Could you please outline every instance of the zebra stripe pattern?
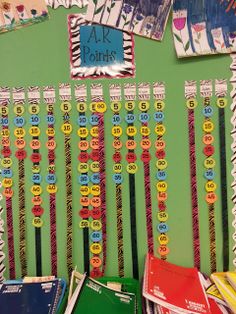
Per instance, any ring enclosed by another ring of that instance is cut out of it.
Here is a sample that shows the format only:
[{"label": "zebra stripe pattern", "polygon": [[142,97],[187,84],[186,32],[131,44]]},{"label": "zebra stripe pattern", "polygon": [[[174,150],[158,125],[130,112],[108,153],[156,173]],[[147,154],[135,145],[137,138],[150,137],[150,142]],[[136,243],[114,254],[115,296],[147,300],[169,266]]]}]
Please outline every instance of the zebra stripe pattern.
[{"label": "zebra stripe pattern", "polygon": [[[50,219],[50,231],[51,253],[51,267],[52,275],[57,276],[57,244],[56,223],[56,193],[50,193],[49,196]],[[46,93],[50,92],[52,96],[53,96],[53,92],[55,95],[55,89],[51,86],[46,86],[48,87],[44,87],[44,101],[46,104],[50,104],[52,109],[47,111],[49,116],[53,116],[54,112],[55,97],[50,97],[48,98],[47,99],[48,94]],[[49,174],[55,174],[55,150],[48,149],[48,155],[49,169],[51,167],[53,168],[49,170]],[[48,136],[48,141],[54,140],[54,136]],[[54,124],[52,124],[48,123],[48,128],[54,128]]]},{"label": "zebra stripe pattern", "polygon": [[77,102],[86,102],[87,98],[87,89],[86,84],[75,84],[74,88],[75,98]]},{"label": "zebra stripe pattern", "polygon": [[85,7],[88,3],[88,0],[46,0],[46,2],[47,6],[52,7],[50,8],[56,9],[61,6],[62,6],[68,9],[69,8],[73,7],[71,6],[76,6],[80,8],[81,8]]},{"label": "zebra stripe pattern", "polygon": [[[73,244],[72,240],[73,238],[72,209],[72,170],[71,147],[71,139],[70,135],[65,134],[64,137],[65,160],[65,168],[66,190],[66,204],[67,226],[67,235],[66,239],[67,247],[67,267],[68,277],[70,278],[71,274],[73,270],[73,259],[72,252]],[[59,83],[59,95],[61,101],[67,101],[71,100],[71,87],[69,83]],[[65,119],[65,123],[70,123],[70,117],[68,112],[66,112],[63,117]]]},{"label": "zebra stripe pattern", "polygon": [[232,213],[234,218],[232,223],[233,229],[234,227],[233,240],[234,241],[233,250],[234,255],[233,262],[233,263],[236,268],[236,53],[232,53],[234,54],[231,54],[232,62],[230,68],[232,72],[232,76],[230,81],[232,85],[232,89],[231,94],[232,102],[231,107],[232,115],[231,119],[232,129],[231,134],[233,141],[231,146],[232,152],[231,162],[233,166],[232,172],[231,173],[233,177],[233,181],[231,185],[233,192],[232,200],[233,204]]},{"label": "zebra stripe pattern", "polygon": [[[118,255],[118,269],[119,277],[124,277],[124,251],[123,230],[123,214],[122,193],[122,184],[116,183],[116,205],[117,227],[117,233]],[[119,84],[110,84],[110,90],[109,88],[110,96],[110,100],[111,102],[116,101],[121,101],[121,85]],[[114,136],[114,140],[120,140],[120,137],[118,137]],[[113,111],[114,115],[117,114],[119,115],[119,111]],[[115,149],[115,153],[119,152],[120,154],[120,149]]]},{"label": "zebra stripe pattern", "polygon": [[[5,233],[4,226],[4,221],[3,217],[4,213],[4,207],[0,206],[0,282],[4,281],[5,279],[4,275],[6,268],[5,263],[5,259],[6,257],[4,251],[5,242],[3,238]],[[8,87],[0,87],[0,105],[2,106],[11,104],[10,103],[10,88]],[[3,199],[3,196],[0,192],[0,201],[4,200]],[[0,187],[2,187],[2,183],[0,181]],[[1,168],[0,170],[0,175],[1,173]]]},{"label": "zebra stripe pattern", "polygon": [[[190,181],[191,179],[190,186],[191,190],[192,208],[192,217],[193,237],[194,259],[194,266],[200,269],[200,244],[199,221],[198,198],[197,182],[196,163],[195,137],[195,117],[193,109],[188,109],[188,116],[189,138],[189,145],[190,167]],[[196,81],[185,81],[185,97],[187,100],[192,98],[195,99],[197,94],[196,85]]]},{"label": "zebra stripe pattern", "polygon": [[12,94],[14,105],[23,104],[21,105],[25,104],[25,92],[24,87],[14,87],[12,91]]},{"label": "zebra stripe pattern", "polygon": [[[225,131],[226,133],[225,124],[225,109],[219,107],[218,111],[219,121],[220,154],[220,161],[221,183],[221,197],[222,219],[223,245],[223,271],[227,271],[229,267],[229,234],[228,213],[228,206],[227,189],[228,191],[227,184],[227,169],[226,165],[227,161],[226,148],[226,140]],[[215,94],[218,98],[226,98],[228,91],[227,80],[225,79],[215,80]]]},{"label": "zebra stripe pattern", "polygon": [[[144,186],[145,196],[146,218],[147,237],[148,247],[148,253],[153,254],[154,247],[153,238],[152,209],[151,193],[150,178],[150,162],[143,162],[144,172]],[[138,97],[140,101],[146,101],[150,100],[150,84],[148,83],[139,83],[138,86]],[[148,126],[148,123],[142,123],[142,126]],[[142,139],[148,139],[148,136],[142,136]],[[146,112],[147,114],[147,111],[143,111]],[[145,152],[147,151],[142,151]]]},{"label": "zebra stripe pattern", "polygon": [[[98,117],[98,125],[99,133],[98,137],[99,141],[99,156],[100,178],[100,185],[101,195],[100,193],[101,201],[101,211],[102,233],[102,248],[103,254],[102,268],[101,272],[103,277],[106,269],[107,251],[107,242],[106,219],[106,174],[105,151],[105,136],[104,117],[104,113],[97,113]],[[91,98],[92,102],[100,102],[104,101],[103,90],[102,84],[98,83],[95,84],[91,84]]]},{"label": "zebra stripe pattern", "polygon": [[124,57],[124,61],[118,68],[117,64],[107,66],[103,66],[85,67],[80,65],[82,64],[81,57],[80,34],[80,27],[84,25],[92,25],[84,19],[84,15],[80,14],[70,15],[69,14],[68,19],[69,41],[70,57],[71,79],[84,79],[88,78],[111,77],[133,77],[135,73],[134,56],[134,48],[133,39],[132,35],[126,32],[123,32],[123,41]]},{"label": "zebra stripe pattern", "polygon": [[[0,283],[4,281],[5,279],[4,275],[6,268],[5,264],[4,263],[5,259],[5,255],[4,251],[5,241],[3,240],[3,236],[5,232],[4,229],[4,221],[2,217],[4,212],[4,209],[1,205],[0,208]],[[2,194],[0,194],[1,196],[2,198]]]},{"label": "zebra stripe pattern", "polygon": [[43,98],[45,103],[48,104],[54,104],[56,102],[55,87],[53,86],[46,86],[44,87],[43,88]]}]

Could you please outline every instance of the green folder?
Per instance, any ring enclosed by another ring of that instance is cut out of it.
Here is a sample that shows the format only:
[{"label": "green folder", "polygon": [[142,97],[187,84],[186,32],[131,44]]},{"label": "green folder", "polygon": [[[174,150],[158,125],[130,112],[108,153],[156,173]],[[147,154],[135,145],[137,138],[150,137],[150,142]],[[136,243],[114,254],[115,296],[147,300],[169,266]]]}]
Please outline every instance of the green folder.
[{"label": "green folder", "polygon": [[76,289],[66,310],[65,314],[82,314],[102,314],[106,313],[119,314],[136,314],[136,298],[135,294],[131,293],[121,292],[113,290],[102,284],[84,275],[83,279],[80,282]]}]

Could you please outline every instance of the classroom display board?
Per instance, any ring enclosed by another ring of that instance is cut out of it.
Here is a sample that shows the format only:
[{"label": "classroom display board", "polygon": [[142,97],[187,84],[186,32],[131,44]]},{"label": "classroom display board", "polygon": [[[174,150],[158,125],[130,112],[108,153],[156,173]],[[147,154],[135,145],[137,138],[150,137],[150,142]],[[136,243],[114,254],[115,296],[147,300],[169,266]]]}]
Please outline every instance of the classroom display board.
[{"label": "classroom display board", "polygon": [[233,247],[231,169],[231,113],[230,56],[209,56],[193,59],[178,60],[175,53],[170,20],[162,43],[135,36],[134,45],[135,78],[70,80],[69,38],[67,26],[67,15],[81,13],[77,7],[67,9],[60,7],[55,11],[48,9],[51,19],[37,25],[1,35],[0,68],[1,103],[1,130],[3,137],[1,162],[3,195],[0,214],[4,221],[1,245],[6,256],[0,257],[1,266],[6,266],[5,278],[52,274],[68,278],[75,265],[80,272],[89,271],[93,277],[112,276],[141,278],[147,252],[182,266],[196,266],[209,275],[212,271],[233,269]]}]

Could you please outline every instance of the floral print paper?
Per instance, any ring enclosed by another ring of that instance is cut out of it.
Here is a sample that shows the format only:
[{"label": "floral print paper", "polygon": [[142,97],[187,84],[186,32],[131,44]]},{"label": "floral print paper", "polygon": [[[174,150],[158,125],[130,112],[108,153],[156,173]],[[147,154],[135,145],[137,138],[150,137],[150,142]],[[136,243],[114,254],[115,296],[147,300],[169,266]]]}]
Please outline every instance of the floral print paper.
[{"label": "floral print paper", "polygon": [[236,0],[200,0],[196,1],[186,0],[174,0],[173,9],[173,18],[172,27],[176,52],[178,57],[184,57],[202,55],[221,53],[230,53],[236,50]]},{"label": "floral print paper", "polygon": [[14,0],[2,1],[0,0],[0,33],[16,29],[24,26],[43,21],[48,19],[48,12],[47,7],[44,0]]},{"label": "floral print paper", "polygon": [[87,12],[85,19],[92,22],[110,26],[133,33],[156,40],[161,41],[163,37],[167,21],[173,0],[89,0]]}]

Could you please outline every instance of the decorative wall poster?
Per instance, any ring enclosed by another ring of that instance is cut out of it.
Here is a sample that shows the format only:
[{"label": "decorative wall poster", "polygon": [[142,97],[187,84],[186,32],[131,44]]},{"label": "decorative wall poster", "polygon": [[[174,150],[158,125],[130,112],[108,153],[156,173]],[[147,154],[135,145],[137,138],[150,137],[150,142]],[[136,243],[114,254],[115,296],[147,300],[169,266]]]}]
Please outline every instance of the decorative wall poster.
[{"label": "decorative wall poster", "polygon": [[236,51],[236,25],[235,10],[236,8],[235,1],[223,0],[203,0],[199,1],[181,0],[174,0],[173,11],[173,20],[172,25],[175,47],[178,57],[182,57],[221,53],[228,53]]},{"label": "decorative wall poster", "polygon": [[87,5],[88,1],[86,0],[46,0],[46,4],[51,7],[51,8],[56,9],[61,6],[65,7],[66,8],[71,8],[72,6],[76,6],[80,8],[82,8]]},{"label": "decorative wall poster", "polygon": [[134,44],[132,35],[126,32],[124,32],[100,25],[94,25],[84,20],[84,15],[79,14],[77,15],[68,15],[68,21],[70,58],[70,71],[72,79],[100,78],[105,77],[133,77],[135,73],[134,56]]},{"label": "decorative wall poster", "polygon": [[232,116],[231,120],[232,128],[231,134],[233,141],[231,146],[232,152],[231,162],[233,167],[231,173],[233,177],[233,181],[231,185],[231,186],[233,190],[232,202],[233,202],[232,214],[234,218],[233,219],[232,225],[234,229],[233,238],[233,252],[234,254],[233,263],[236,268],[236,53],[232,54],[231,53],[232,63],[230,69],[232,72],[232,76],[231,80],[232,88],[231,94],[232,102],[231,106]]},{"label": "decorative wall poster", "polygon": [[87,12],[85,19],[92,22],[110,26],[133,33],[156,40],[161,41],[163,37],[170,10],[172,4],[172,0],[89,0]]},{"label": "decorative wall poster", "polygon": [[44,21],[48,18],[48,12],[47,7],[44,0],[39,0],[35,1],[29,0],[18,0],[4,1],[0,0],[0,33],[12,30],[28,25]]}]

